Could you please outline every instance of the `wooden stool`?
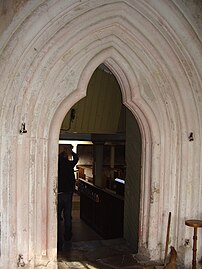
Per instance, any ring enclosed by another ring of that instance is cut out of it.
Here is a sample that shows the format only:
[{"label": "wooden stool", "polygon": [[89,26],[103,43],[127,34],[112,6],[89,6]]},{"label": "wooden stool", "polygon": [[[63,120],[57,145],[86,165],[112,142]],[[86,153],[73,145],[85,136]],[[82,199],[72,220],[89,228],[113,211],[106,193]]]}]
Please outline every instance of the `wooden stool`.
[{"label": "wooden stool", "polygon": [[202,220],[198,220],[192,219],[191,220],[187,220],[185,221],[185,225],[186,225],[190,227],[194,227],[193,245],[193,253],[192,268],[195,269],[196,267],[196,260],[197,244],[197,228],[202,227]]}]

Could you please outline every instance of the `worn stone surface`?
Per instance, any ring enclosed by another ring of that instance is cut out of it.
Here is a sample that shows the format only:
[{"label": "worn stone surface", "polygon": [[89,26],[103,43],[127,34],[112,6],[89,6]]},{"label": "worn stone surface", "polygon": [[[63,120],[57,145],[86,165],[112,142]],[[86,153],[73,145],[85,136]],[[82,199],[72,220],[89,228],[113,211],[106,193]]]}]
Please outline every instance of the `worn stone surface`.
[{"label": "worn stone surface", "polygon": [[64,247],[63,252],[59,254],[58,261],[58,269],[73,268],[87,268],[108,269],[112,268],[117,269],[127,269],[132,268],[141,269],[145,268],[150,269],[154,268],[155,264],[150,261],[143,260],[138,261],[132,251],[124,239],[116,239],[114,240],[101,240],[81,242],[74,242],[70,244],[66,244]]}]

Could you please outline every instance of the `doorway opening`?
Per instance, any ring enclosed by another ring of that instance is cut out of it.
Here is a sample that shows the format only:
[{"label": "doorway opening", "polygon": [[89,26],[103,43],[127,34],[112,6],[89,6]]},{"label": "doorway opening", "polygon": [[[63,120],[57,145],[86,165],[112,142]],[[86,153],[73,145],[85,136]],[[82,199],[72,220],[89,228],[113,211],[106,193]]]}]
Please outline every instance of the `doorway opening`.
[{"label": "doorway opening", "polygon": [[[125,240],[128,244],[134,253],[138,251],[138,239],[140,196],[141,162],[141,136],[137,121],[134,116],[123,104],[121,90],[115,77],[111,71],[102,63],[94,72],[89,82],[86,96],[74,105],[66,115],[61,126],[59,147],[61,148],[66,144],[71,144],[79,157],[79,161],[75,168],[75,192],[73,196],[72,221],[73,233],[72,242],[103,240]],[[67,241],[66,250],[68,249],[69,244]]]}]

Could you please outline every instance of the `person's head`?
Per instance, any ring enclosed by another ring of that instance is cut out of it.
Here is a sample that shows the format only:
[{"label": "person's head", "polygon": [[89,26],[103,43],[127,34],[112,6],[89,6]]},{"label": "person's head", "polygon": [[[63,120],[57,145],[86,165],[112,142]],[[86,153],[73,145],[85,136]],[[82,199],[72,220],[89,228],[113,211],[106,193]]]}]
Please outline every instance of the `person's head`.
[{"label": "person's head", "polygon": [[70,145],[65,145],[64,147],[64,151],[66,155],[69,160],[72,158],[72,152],[73,146],[69,144]]}]

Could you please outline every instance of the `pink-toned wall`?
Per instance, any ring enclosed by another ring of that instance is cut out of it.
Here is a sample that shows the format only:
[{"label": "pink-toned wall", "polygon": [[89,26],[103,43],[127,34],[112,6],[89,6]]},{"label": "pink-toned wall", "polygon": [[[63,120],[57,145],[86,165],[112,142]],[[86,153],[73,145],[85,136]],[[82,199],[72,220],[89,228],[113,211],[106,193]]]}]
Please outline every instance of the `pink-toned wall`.
[{"label": "pink-toned wall", "polygon": [[[140,206],[140,227],[138,251],[148,255],[152,260],[164,259],[167,219],[167,212],[172,211],[172,217],[170,243],[177,249],[180,261],[190,268],[192,251],[192,229],[185,226],[185,218],[202,218],[201,198],[202,194],[202,147],[201,142],[202,120],[202,103],[201,80],[202,71],[201,20],[198,11],[201,7],[189,9],[183,5],[183,1],[164,1],[104,0],[96,1],[54,0],[40,1],[27,1],[15,12],[16,16],[3,24],[0,42],[0,102],[1,112],[0,141],[1,157],[0,167],[1,261],[1,268],[17,268],[17,259],[19,254],[23,255],[26,268],[57,268],[56,219],[57,163],[58,141],[61,124],[66,113],[78,100],[85,96],[89,80],[97,66],[103,62],[112,70],[120,85],[124,103],[131,111],[137,119],[142,137],[142,170]],[[198,259],[202,250],[201,230],[198,242]],[[19,133],[22,123],[25,123],[26,133]],[[193,133],[193,141],[189,140],[189,134]],[[186,238],[190,242],[186,247]]]}]

